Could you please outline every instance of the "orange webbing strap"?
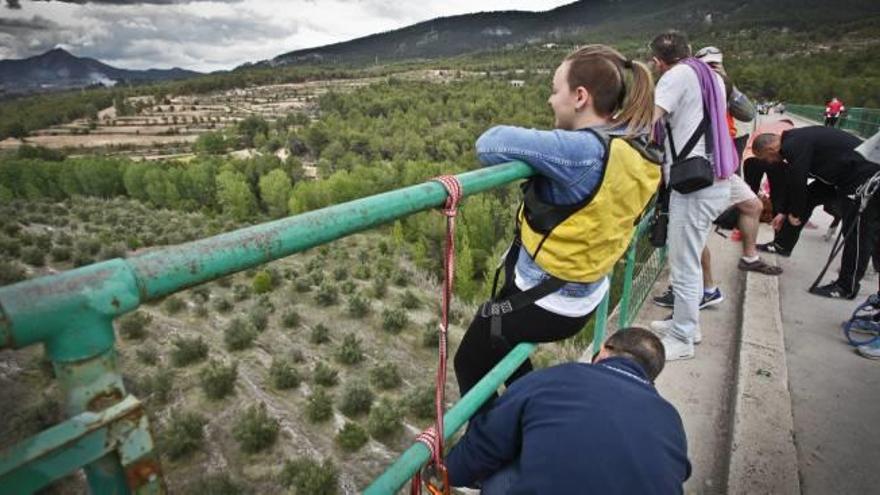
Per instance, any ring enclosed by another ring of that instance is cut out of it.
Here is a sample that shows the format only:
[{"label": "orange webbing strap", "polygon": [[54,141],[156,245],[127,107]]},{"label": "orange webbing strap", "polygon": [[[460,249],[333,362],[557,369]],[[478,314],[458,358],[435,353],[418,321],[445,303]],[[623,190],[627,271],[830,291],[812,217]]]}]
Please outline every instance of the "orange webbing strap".
[{"label": "orange webbing strap", "polygon": [[[447,218],[446,241],[444,257],[444,277],[441,307],[441,321],[439,326],[438,363],[435,386],[435,424],[417,436],[416,440],[426,445],[431,453],[430,467],[427,472],[431,474],[423,481],[431,495],[448,495],[450,491],[447,470],[443,462],[443,441],[444,437],[443,426],[444,398],[447,370],[447,344],[449,309],[453,291],[454,269],[454,237],[457,208],[462,196],[462,186],[455,176],[442,176],[434,179],[443,185],[449,195],[442,212]],[[421,473],[417,472],[414,476],[411,485],[411,494],[420,495],[422,482]]]}]

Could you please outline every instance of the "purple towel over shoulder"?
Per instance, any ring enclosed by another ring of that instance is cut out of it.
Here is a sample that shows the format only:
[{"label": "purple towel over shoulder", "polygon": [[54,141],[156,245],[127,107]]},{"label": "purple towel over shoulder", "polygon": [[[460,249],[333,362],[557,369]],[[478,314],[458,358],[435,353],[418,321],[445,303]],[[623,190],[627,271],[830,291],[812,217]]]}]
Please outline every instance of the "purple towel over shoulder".
[{"label": "purple towel over shoulder", "polygon": [[697,75],[701,89],[704,104],[709,112],[712,128],[713,150],[715,173],[717,178],[726,179],[734,173],[739,163],[739,157],[733,141],[728,131],[726,116],[726,97],[724,89],[718,85],[712,69],[705,63],[693,57],[681,60],[682,63],[692,68]]}]

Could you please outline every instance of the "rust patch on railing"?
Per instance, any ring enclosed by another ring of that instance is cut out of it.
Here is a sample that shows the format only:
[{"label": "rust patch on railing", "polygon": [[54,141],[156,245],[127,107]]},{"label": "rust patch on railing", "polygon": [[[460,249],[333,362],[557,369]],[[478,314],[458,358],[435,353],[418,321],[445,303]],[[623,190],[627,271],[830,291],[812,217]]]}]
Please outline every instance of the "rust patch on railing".
[{"label": "rust patch on railing", "polygon": [[123,394],[121,390],[115,387],[100,392],[87,402],[86,409],[93,412],[99,412],[119,402],[123,399]]}]

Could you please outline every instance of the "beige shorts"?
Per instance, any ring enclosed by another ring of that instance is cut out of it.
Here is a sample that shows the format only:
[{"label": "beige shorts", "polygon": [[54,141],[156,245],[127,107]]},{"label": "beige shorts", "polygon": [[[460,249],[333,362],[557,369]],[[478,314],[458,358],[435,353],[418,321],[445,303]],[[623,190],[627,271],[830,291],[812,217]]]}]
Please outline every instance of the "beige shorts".
[{"label": "beige shorts", "polygon": [[730,204],[733,205],[756,198],[756,195],[745,182],[742,177],[736,174],[729,177],[730,191]]}]

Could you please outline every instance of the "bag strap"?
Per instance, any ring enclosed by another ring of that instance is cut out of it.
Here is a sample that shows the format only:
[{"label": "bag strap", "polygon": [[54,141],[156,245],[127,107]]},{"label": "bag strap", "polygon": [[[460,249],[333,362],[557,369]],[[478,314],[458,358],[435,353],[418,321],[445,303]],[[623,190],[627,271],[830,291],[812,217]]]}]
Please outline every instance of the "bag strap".
[{"label": "bag strap", "polygon": [[672,153],[672,157],[674,162],[687,157],[691,152],[698,142],[700,138],[706,135],[706,145],[707,153],[712,153],[713,144],[711,138],[711,121],[707,107],[704,103],[703,108],[703,118],[696,129],[682,149],[680,154],[676,152],[672,130],[667,119],[665,125],[670,144],[670,149]]}]

